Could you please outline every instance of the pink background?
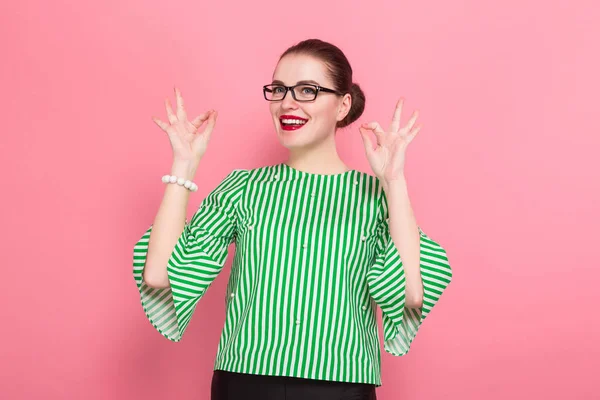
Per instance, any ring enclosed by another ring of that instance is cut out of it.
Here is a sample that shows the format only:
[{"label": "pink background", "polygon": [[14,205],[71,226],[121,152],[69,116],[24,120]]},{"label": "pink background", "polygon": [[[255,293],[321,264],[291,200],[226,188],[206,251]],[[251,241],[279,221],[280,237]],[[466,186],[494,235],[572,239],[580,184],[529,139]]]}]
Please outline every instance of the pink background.
[{"label": "pink background", "polygon": [[[600,191],[598,100],[600,96],[598,48],[600,8],[595,1],[501,1],[408,2],[388,1],[217,2],[116,0],[92,2],[23,0],[3,3],[0,15],[1,44],[2,130],[0,148],[4,177],[2,208],[3,307],[1,336],[0,399],[208,399],[212,366],[224,315],[224,293],[232,258],[200,304],[182,342],[175,344],[162,337],[145,319],[132,275],[132,247],[152,222],[164,192],[160,177],[170,170],[171,150],[167,137],[151,122],[151,115],[165,116],[163,101],[179,85],[192,115],[213,107],[221,113],[208,152],[195,178],[201,188],[191,198],[188,214],[192,215],[201,200],[232,168],[252,168],[284,161],[286,153],[276,138],[261,86],[269,82],[279,54],[293,43],[312,36],[333,42],[345,51],[366,94],[368,104],[360,122],[376,120],[387,127],[398,95],[407,97],[405,117],[418,107],[424,128],[408,150],[407,174],[413,207],[420,225],[447,249],[454,271],[453,282],[421,329],[408,355],[399,359],[385,354],[379,399],[597,399],[600,345],[598,232]],[[351,167],[370,172],[356,124],[338,134],[340,154]]]}]

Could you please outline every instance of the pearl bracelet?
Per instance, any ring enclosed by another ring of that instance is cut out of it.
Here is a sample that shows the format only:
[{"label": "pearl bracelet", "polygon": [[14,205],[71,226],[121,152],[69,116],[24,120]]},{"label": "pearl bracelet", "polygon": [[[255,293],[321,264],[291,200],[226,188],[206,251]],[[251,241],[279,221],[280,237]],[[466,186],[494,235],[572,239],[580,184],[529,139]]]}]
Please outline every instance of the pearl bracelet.
[{"label": "pearl bracelet", "polygon": [[198,190],[198,186],[193,182],[191,180],[187,180],[183,178],[172,175],[164,175],[162,178],[162,182],[165,183],[176,183],[181,186],[183,186],[189,190],[193,192],[197,191]]}]

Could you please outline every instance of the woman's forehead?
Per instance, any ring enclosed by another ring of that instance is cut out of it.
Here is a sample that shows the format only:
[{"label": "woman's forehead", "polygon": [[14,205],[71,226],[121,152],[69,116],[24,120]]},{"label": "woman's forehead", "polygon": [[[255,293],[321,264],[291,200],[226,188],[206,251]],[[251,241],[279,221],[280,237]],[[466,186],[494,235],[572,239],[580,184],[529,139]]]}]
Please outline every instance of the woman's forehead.
[{"label": "woman's forehead", "polygon": [[324,86],[328,84],[328,77],[326,76],[325,65],[319,60],[309,56],[301,55],[288,55],[281,59],[277,65],[273,75],[273,81],[278,81],[282,82],[286,85],[293,85],[300,81],[315,81]]}]

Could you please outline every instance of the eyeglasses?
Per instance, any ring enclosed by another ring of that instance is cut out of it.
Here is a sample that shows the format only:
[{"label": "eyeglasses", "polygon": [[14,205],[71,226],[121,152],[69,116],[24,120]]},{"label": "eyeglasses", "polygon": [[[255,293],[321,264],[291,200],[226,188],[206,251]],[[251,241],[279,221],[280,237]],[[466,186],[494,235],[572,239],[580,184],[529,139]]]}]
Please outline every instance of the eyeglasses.
[{"label": "eyeglasses", "polygon": [[335,90],[312,84],[299,84],[292,86],[288,86],[277,84],[263,85],[263,91],[265,99],[269,101],[280,101],[284,99],[287,94],[287,92],[291,90],[292,96],[297,102],[309,102],[315,100],[319,92],[324,92],[340,94]]}]

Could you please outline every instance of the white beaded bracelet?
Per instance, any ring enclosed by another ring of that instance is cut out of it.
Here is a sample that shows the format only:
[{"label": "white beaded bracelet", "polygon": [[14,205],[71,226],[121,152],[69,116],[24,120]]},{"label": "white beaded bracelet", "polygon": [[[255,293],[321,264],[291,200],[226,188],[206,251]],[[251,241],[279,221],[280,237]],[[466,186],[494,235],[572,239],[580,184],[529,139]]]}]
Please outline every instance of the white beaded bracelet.
[{"label": "white beaded bracelet", "polygon": [[164,175],[162,178],[162,182],[165,183],[177,183],[178,185],[183,186],[189,190],[193,192],[197,191],[198,190],[198,186],[193,182],[189,180],[187,180],[183,178],[172,175]]}]

